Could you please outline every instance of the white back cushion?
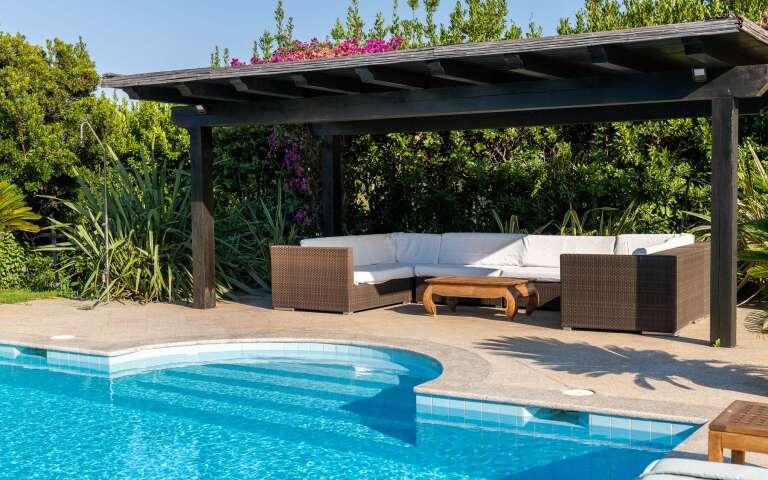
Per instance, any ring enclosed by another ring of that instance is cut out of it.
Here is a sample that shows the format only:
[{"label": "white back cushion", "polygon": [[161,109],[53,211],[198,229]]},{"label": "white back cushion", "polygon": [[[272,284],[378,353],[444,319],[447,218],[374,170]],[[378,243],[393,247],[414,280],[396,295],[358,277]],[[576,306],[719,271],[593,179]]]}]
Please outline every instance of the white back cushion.
[{"label": "white back cushion", "polygon": [[681,234],[681,235],[670,238],[663,242],[655,245],[636,249],[633,253],[633,255],[647,255],[660,252],[674,248],[689,245],[695,243],[695,237],[691,234]]},{"label": "white back cushion", "polygon": [[438,263],[441,241],[441,235],[435,234],[407,233],[398,232],[392,234],[396,250],[395,256],[397,262],[401,263],[418,264],[433,264]]},{"label": "white back cushion", "polygon": [[523,234],[491,233],[447,233],[442,235],[439,258],[439,264],[484,265],[504,266],[509,265],[520,265],[523,249]]},{"label": "white back cushion", "polygon": [[615,236],[570,236],[548,235],[528,235],[523,239],[524,251],[522,264],[526,266],[549,267],[560,267],[560,255],[566,253],[595,254],[614,254]]},{"label": "white back cushion", "polygon": [[353,251],[353,261],[355,266],[395,262],[395,245],[389,234],[374,234],[370,235],[328,237],[314,238],[301,240],[300,246],[323,247],[351,247]]},{"label": "white back cushion", "polygon": [[689,234],[621,234],[616,237],[615,253],[621,255],[632,255],[636,250],[660,244],[672,238],[687,236],[691,237],[691,243],[693,243],[693,236]]}]

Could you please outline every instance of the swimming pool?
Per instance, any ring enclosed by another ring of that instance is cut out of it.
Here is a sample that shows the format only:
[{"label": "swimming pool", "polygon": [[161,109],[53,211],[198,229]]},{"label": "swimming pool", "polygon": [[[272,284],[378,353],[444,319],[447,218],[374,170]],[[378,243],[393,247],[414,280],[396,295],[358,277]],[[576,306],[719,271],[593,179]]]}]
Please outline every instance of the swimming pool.
[{"label": "swimming pool", "polygon": [[0,373],[0,478],[120,478],[143,479],[345,478],[516,479],[630,479],[692,432],[695,426],[444,398],[414,394],[413,387],[440,375],[439,362],[405,351],[340,345],[284,343],[224,350],[207,349],[208,357],[196,352],[195,359],[209,363],[183,365],[189,356],[138,354],[109,375],[70,356],[69,365],[55,364],[56,354],[19,348],[16,355],[6,355]]}]

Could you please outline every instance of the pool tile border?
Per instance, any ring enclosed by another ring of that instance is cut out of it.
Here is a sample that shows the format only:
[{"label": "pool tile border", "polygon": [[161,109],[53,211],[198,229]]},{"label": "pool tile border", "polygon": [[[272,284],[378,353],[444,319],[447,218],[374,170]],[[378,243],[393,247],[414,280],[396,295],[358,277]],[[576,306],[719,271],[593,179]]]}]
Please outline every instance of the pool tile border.
[{"label": "pool tile border", "polygon": [[[69,373],[117,377],[154,369],[191,364],[254,359],[303,358],[310,360],[346,360],[358,358],[386,362],[390,368],[396,365],[419,370],[434,379],[440,376],[443,369],[441,363],[430,356],[408,350],[383,346],[371,346],[314,341],[253,341],[249,342],[228,342],[162,346],[109,356],[0,344],[0,362],[36,368],[49,368]],[[579,437],[587,436],[612,442],[662,446],[672,446],[682,441],[701,425],[664,420],[654,420],[582,411],[560,410],[543,407],[482,399],[465,398],[421,392],[418,388],[415,393],[416,411],[427,422],[469,424],[489,428],[513,428],[533,431],[539,434],[552,434]],[[554,418],[553,413],[569,418]]]}]

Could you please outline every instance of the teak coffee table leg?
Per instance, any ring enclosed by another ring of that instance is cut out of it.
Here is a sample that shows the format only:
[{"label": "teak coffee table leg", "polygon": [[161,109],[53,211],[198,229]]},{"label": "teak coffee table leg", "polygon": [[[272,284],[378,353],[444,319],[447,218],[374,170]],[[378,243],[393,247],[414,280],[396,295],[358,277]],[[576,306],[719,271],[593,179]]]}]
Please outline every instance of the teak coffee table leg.
[{"label": "teak coffee table leg", "polygon": [[428,314],[435,316],[437,315],[437,311],[436,306],[433,300],[433,289],[432,285],[428,285],[424,293],[423,298],[423,304],[425,309]]},{"label": "teak coffee table leg", "polygon": [[715,432],[709,431],[708,452],[708,460],[712,462],[720,462],[722,463],[724,459],[723,456],[722,438],[720,432]]},{"label": "teak coffee table leg", "polygon": [[744,464],[745,462],[746,456],[746,452],[742,450],[733,450],[732,448],[731,453],[731,463],[736,464]]},{"label": "teak coffee table leg", "polygon": [[520,296],[519,292],[514,289],[507,289],[505,293],[506,309],[506,315],[508,320],[512,321],[517,313],[518,303]]}]

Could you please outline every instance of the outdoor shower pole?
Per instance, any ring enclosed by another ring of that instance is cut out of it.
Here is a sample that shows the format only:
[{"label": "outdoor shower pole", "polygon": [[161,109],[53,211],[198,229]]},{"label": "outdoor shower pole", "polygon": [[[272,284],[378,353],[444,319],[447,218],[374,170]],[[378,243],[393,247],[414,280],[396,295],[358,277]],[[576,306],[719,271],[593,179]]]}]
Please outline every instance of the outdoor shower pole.
[{"label": "outdoor shower pole", "polygon": [[104,278],[106,290],[106,303],[110,303],[110,259],[109,248],[110,244],[109,237],[109,218],[108,197],[107,152],[106,148],[90,123],[87,118],[84,118],[80,127],[80,140],[81,146],[84,142],[84,129],[86,125],[96,140],[101,149],[102,153],[104,182],[103,188],[104,206],[104,219],[103,228],[105,243],[105,263]]}]

